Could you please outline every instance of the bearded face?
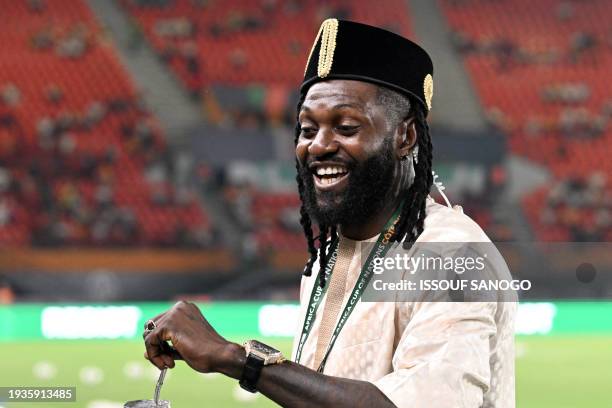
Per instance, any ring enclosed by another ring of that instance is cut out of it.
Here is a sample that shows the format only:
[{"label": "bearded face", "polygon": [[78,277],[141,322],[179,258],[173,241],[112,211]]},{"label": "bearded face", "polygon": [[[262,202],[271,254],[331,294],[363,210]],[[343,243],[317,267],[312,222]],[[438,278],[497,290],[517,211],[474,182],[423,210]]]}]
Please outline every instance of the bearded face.
[{"label": "bearded face", "polygon": [[300,165],[299,173],[304,185],[304,203],[309,215],[320,223],[328,226],[349,223],[358,223],[369,218],[380,211],[385,205],[391,194],[395,165],[393,157],[393,146],[391,138],[387,137],[381,147],[365,160],[361,162],[353,160],[345,160],[335,157],[308,158],[307,163]]},{"label": "bearded face", "polygon": [[366,224],[373,217],[393,206],[402,189],[408,184],[408,162],[401,160],[409,155],[412,147],[416,141],[416,131],[410,118],[405,117],[410,107],[409,102],[387,96],[390,91],[382,91],[377,85],[355,80],[333,80],[317,82],[310,87],[301,106],[298,119],[300,131],[296,146],[296,155],[299,175],[303,189],[301,193],[305,208],[311,217],[323,226],[357,226]]}]

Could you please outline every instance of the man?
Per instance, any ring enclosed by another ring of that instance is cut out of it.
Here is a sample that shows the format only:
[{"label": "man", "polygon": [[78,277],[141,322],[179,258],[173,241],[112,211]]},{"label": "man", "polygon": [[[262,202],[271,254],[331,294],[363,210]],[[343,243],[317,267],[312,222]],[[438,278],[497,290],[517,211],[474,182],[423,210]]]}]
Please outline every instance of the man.
[{"label": "man", "polygon": [[[403,243],[402,249],[427,242],[490,242],[481,229],[458,208],[449,208],[435,203],[428,195],[433,182],[431,141],[425,118],[431,106],[433,66],[427,53],[414,43],[392,33],[358,23],[330,19],[323,22],[309,58],[301,91],[296,132],[297,181],[302,202],[301,217],[310,253],[301,287],[302,322],[296,338],[292,361],[286,361],[274,350],[252,340],[244,348],[221,337],[209,324],[194,304],[179,302],[171,310],[155,318],[145,340],[148,359],[159,368],[174,367],[174,359],[163,343],[169,340],[191,368],[201,372],[219,372],[236,379],[248,390],[259,391],[284,407],[507,407],[514,406],[513,304],[490,302],[368,302],[359,300],[372,275],[371,267],[376,257],[384,257],[392,243]],[[313,234],[313,219],[317,222],[319,249]]]}]

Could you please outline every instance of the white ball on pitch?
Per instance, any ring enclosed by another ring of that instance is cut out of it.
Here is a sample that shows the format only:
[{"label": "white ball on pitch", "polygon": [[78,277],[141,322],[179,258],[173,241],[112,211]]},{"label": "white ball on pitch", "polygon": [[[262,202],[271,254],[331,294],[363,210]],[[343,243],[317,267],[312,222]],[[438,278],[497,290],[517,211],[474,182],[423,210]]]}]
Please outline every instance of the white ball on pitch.
[{"label": "white ball on pitch", "polygon": [[32,369],[33,374],[37,379],[46,380],[53,379],[57,374],[57,367],[53,364],[49,362],[45,361],[40,361],[35,364]]},{"label": "white ball on pitch", "polygon": [[123,368],[123,372],[126,377],[133,380],[137,380],[142,379],[145,375],[145,365],[141,362],[136,361],[132,361],[125,364]]},{"label": "white ball on pitch", "polygon": [[94,366],[86,366],[81,369],[79,373],[79,377],[82,383],[88,385],[95,385],[101,383],[104,379],[104,374],[102,370],[98,367]]},{"label": "white ball on pitch", "polygon": [[104,400],[92,400],[94,401],[90,401],[87,405],[87,408],[123,408],[124,404],[119,402],[110,401]]}]

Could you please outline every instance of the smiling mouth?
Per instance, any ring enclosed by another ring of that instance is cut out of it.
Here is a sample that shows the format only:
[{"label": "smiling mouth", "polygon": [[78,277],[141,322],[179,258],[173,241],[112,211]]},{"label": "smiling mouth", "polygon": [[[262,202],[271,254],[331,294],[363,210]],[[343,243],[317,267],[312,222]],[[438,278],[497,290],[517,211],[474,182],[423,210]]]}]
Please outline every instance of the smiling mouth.
[{"label": "smiling mouth", "polygon": [[328,190],[333,188],[339,185],[346,179],[349,173],[347,169],[341,165],[321,165],[313,169],[313,175],[315,182],[315,186],[320,189],[324,190]]}]

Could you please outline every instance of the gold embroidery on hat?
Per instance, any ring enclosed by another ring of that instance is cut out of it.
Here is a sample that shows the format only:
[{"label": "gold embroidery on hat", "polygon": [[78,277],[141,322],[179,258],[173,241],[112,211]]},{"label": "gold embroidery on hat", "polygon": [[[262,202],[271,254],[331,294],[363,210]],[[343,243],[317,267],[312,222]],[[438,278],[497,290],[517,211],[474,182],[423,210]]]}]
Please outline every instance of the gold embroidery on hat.
[{"label": "gold embroidery on hat", "polygon": [[432,105],[431,104],[433,93],[433,79],[431,74],[427,74],[424,80],[424,84],[423,86],[425,101],[429,110],[431,110]]},{"label": "gold embroidery on hat", "polygon": [[319,77],[324,78],[330,73],[336,46],[336,38],[338,30],[338,19],[328,19],[323,22],[322,27],[321,47],[320,47],[318,64],[317,73]]},{"label": "gold embroidery on hat", "polygon": [[309,54],[304,72],[304,76],[306,74],[312,55],[319,39],[322,31],[325,24],[325,21],[324,21],[321,26],[319,30],[312,46]]}]

